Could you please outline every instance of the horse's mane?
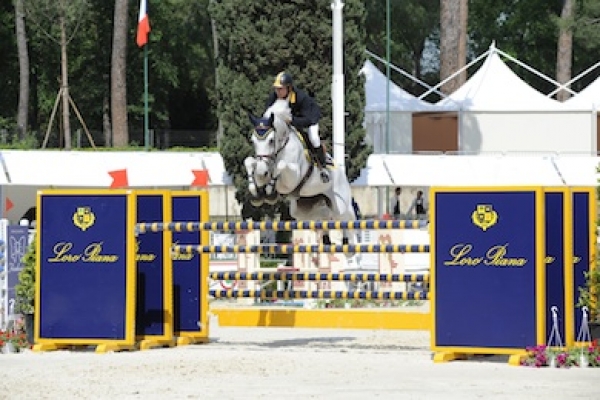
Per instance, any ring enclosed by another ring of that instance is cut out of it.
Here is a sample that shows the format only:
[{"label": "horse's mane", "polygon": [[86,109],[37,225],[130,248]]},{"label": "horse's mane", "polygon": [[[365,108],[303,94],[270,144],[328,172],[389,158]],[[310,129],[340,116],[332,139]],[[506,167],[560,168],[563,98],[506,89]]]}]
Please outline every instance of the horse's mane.
[{"label": "horse's mane", "polygon": [[285,99],[277,99],[265,112],[264,117],[269,118],[273,113],[274,117],[274,128],[280,132],[284,132],[288,128],[286,121],[290,120],[292,116],[288,101]]}]

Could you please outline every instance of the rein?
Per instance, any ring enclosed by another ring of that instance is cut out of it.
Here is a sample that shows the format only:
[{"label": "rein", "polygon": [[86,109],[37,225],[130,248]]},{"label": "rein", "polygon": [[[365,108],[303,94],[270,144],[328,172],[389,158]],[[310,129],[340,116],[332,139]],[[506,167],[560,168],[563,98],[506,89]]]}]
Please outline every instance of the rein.
[{"label": "rein", "polygon": [[[256,158],[261,159],[272,160],[274,161],[280,153],[286,146],[289,141],[289,134],[288,134],[283,144],[272,154],[264,155],[258,154],[257,153]],[[264,138],[260,136],[255,134],[259,139],[259,140],[263,140]],[[272,127],[267,133],[271,131],[276,132]]]},{"label": "rein", "polygon": [[[285,149],[290,139],[290,134],[300,135],[294,128],[290,126],[293,131],[288,133],[282,145],[272,154],[265,155],[259,154],[255,155],[257,159],[265,160],[269,166],[269,172],[271,173],[273,186],[279,177],[274,177],[274,169],[275,161],[280,153]],[[309,158],[308,162],[309,166],[306,172],[296,187],[290,194],[294,196],[298,196],[301,189],[306,183],[310,177],[314,169],[314,163]],[[255,130],[255,135],[262,141],[268,132],[272,131],[277,134],[274,128],[272,128],[263,135],[258,135]]]},{"label": "rein", "polygon": [[312,173],[314,169],[314,165],[311,161],[310,163],[306,173],[301,180],[297,186],[290,194],[299,197],[299,193],[302,188],[305,184]]}]

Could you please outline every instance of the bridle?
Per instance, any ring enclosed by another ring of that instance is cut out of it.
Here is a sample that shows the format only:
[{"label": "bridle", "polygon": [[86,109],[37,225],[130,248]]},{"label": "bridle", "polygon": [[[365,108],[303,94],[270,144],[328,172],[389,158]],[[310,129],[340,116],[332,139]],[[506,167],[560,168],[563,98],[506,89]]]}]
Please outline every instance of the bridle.
[{"label": "bridle", "polygon": [[[284,141],[280,146],[276,147],[274,152],[271,154],[256,154],[255,157],[258,160],[264,161],[268,165],[268,169],[271,174],[272,178],[276,179],[276,177],[273,177],[273,171],[275,162],[277,158],[281,152],[287,145],[289,141],[290,135],[288,130]],[[259,134],[258,131],[259,127],[255,127],[254,133],[253,134],[258,140],[263,141],[268,137],[271,132],[273,132],[276,139],[277,133],[274,127],[270,127],[263,135]],[[276,146],[277,146],[277,140],[275,140]]]},{"label": "bridle", "polygon": [[[256,154],[255,158],[264,162],[267,164],[267,169],[270,173],[271,179],[267,185],[271,185],[274,189],[278,178],[274,173],[275,162],[278,156],[287,145],[290,139],[291,134],[295,134],[295,132],[290,132],[293,128],[288,124],[288,128],[285,139],[281,145],[282,146],[277,147],[273,153],[268,155],[262,154]],[[299,196],[300,191],[311,175],[314,169],[313,163],[309,160],[309,167],[296,187],[290,194],[295,196]],[[253,134],[258,140],[265,140],[269,135],[273,131],[276,137],[277,133],[275,127],[269,127],[269,130],[264,130],[264,127],[256,127]],[[260,131],[264,131],[264,133],[259,133]]]}]

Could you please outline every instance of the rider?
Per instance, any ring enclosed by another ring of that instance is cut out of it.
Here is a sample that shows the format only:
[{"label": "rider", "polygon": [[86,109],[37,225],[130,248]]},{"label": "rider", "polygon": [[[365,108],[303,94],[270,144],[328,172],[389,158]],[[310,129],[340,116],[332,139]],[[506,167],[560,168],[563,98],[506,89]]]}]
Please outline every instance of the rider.
[{"label": "rider", "polygon": [[[318,159],[319,163],[323,168],[327,165],[333,165],[320,141],[318,123],[321,117],[321,111],[315,99],[302,90],[294,86],[292,78],[290,74],[286,72],[280,72],[276,77],[273,86],[275,90],[270,94],[266,104],[268,113],[269,107],[278,99],[287,99],[289,103],[292,114],[292,119],[288,122],[301,132],[308,129],[308,138],[314,153]],[[322,171],[321,176],[324,181],[328,180],[328,176],[326,172]]]}]

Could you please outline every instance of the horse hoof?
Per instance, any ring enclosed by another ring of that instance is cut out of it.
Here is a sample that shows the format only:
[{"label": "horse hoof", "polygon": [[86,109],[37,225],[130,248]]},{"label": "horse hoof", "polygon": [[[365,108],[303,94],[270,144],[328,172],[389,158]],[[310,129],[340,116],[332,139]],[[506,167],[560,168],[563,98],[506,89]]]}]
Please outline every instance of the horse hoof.
[{"label": "horse hoof", "polygon": [[343,245],[348,245],[349,243],[349,239],[347,237],[343,237],[342,242]]},{"label": "horse hoof", "polygon": [[326,245],[330,245],[332,244],[330,238],[331,237],[327,234],[325,235],[323,235],[322,240],[323,244]]},{"label": "horse hoof", "polygon": [[279,195],[276,193],[273,194],[275,195],[267,196],[264,200],[265,202],[271,205],[275,205],[279,200]]},{"label": "horse hoof", "polygon": [[251,195],[256,197],[258,195],[258,191],[256,185],[254,184],[250,184],[248,188]]}]

